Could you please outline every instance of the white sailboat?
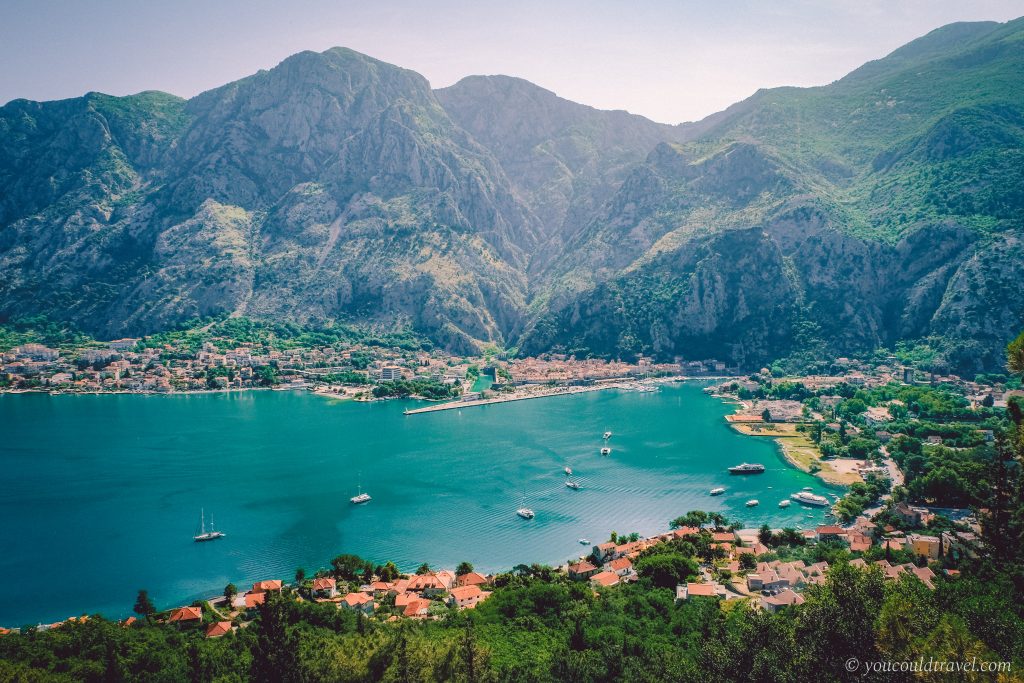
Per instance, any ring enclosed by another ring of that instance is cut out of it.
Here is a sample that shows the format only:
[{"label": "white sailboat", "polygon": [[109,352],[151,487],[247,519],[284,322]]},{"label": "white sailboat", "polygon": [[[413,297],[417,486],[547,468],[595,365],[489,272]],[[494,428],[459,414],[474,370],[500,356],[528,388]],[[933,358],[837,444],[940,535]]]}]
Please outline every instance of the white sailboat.
[{"label": "white sailboat", "polygon": [[356,504],[360,504],[368,502],[372,499],[368,494],[361,491],[361,480],[357,485],[357,495],[350,499],[351,503]]},{"label": "white sailboat", "polygon": [[533,519],[535,515],[534,511],[526,506],[525,501],[525,492],[524,494],[521,506],[516,512],[516,514],[524,519]]},{"label": "white sailboat", "polygon": [[211,519],[209,531],[206,529],[204,509],[201,509],[201,520],[198,533],[194,537],[195,542],[209,541],[224,537],[224,533],[214,529],[213,521],[211,515]]}]

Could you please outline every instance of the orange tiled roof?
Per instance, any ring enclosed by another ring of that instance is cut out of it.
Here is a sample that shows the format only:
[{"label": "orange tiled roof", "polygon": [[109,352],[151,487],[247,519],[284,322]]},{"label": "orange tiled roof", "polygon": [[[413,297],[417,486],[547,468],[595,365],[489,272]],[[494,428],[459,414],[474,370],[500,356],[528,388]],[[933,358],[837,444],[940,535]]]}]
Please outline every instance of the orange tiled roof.
[{"label": "orange tiled roof", "polygon": [[181,607],[171,612],[168,621],[171,622],[175,622],[197,620],[201,620],[202,616],[202,611],[200,607],[193,607]]},{"label": "orange tiled roof", "polygon": [[229,621],[220,621],[212,624],[206,629],[206,638],[212,638],[224,636],[232,630],[232,623]]}]

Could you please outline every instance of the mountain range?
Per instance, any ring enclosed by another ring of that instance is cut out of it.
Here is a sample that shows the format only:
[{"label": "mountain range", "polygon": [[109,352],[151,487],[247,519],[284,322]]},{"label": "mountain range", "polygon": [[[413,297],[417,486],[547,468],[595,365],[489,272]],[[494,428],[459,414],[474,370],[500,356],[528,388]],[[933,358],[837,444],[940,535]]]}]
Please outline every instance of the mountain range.
[{"label": "mountain range", "polygon": [[524,79],[474,75],[437,91],[421,75],[343,48],[295,54],[277,66],[186,100],[158,91],[117,98],[97,93],[51,103],[15,100],[0,108],[0,321],[42,314],[101,337],[150,334],[202,317],[239,315],[317,325],[341,321],[412,328],[455,352],[467,352],[490,342],[531,354],[550,351],[607,357],[717,358],[749,368],[792,354],[855,354],[902,343],[940,346],[947,364],[963,372],[999,368],[1003,347],[1024,325],[1024,18],[1005,23],[959,23],[940,28],[824,87],[766,89],[704,120],[670,127],[621,111],[602,111],[566,100]]}]

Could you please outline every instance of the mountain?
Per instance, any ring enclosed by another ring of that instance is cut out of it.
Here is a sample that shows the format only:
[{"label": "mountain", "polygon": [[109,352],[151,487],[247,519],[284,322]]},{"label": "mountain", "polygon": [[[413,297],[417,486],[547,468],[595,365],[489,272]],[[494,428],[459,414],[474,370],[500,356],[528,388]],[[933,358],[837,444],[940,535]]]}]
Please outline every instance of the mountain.
[{"label": "mountain", "polygon": [[717,357],[751,367],[791,354],[857,353],[902,342],[938,345],[949,364],[963,371],[997,368],[1002,347],[1024,324],[1024,225],[1024,22],[950,24],[824,87],[767,89],[700,122],[668,127],[622,111],[602,111],[574,103],[519,78],[475,75],[436,91],[418,74],[342,48],[296,54],[277,66],[186,100],[154,91],[123,98],[97,94],[56,102],[12,101],[0,109],[0,321],[39,313],[104,337],[155,332],[196,317],[242,315],[316,324],[337,320],[412,327],[457,352],[493,342],[535,353],[551,350],[604,356]]},{"label": "mountain", "polygon": [[560,255],[549,273],[548,306],[526,331],[521,345],[527,353],[555,347],[576,352],[619,355],[639,352],[696,357],[718,353],[752,366],[809,347],[850,354],[903,340],[940,338],[952,365],[967,371],[999,365],[999,350],[1024,322],[1024,261],[1018,252],[1024,219],[1024,87],[1024,20],[1006,23],[958,24],[940,29],[826,87],[770,89],[688,128],[689,143],[658,145]]}]

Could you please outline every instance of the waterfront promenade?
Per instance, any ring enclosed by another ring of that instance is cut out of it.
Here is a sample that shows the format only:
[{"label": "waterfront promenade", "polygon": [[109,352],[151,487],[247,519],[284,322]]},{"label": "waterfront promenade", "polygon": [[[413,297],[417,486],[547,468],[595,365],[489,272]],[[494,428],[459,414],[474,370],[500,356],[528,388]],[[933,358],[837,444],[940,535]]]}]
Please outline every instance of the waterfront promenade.
[{"label": "waterfront promenade", "polygon": [[615,380],[587,386],[571,387],[560,386],[556,387],[538,387],[536,391],[532,391],[471,400],[457,400],[415,409],[406,410],[403,414],[410,415],[492,404],[501,403],[556,396],[577,394],[608,389],[636,390],[643,386],[637,381]]}]

